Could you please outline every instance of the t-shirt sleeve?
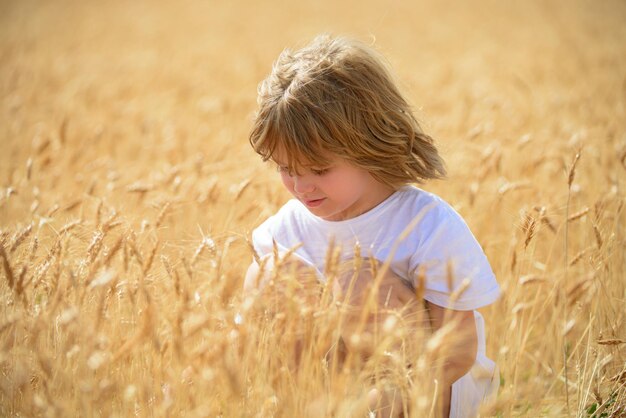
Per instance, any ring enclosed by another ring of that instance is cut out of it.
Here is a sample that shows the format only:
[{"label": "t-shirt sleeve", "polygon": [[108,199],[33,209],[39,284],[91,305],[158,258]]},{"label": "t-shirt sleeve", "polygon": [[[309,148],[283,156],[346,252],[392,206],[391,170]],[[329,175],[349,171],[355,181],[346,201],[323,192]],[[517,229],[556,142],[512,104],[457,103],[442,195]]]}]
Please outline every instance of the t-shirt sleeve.
[{"label": "t-shirt sleeve", "polygon": [[285,236],[285,229],[289,227],[289,219],[285,219],[285,215],[281,210],[278,213],[270,217],[255,229],[252,231],[252,245],[255,252],[259,259],[273,255],[275,246],[279,257],[283,257],[288,253],[290,258],[314,269],[315,273],[320,280],[324,281],[322,273],[316,268],[314,263],[297,249],[294,253],[293,248],[300,246],[300,242]]},{"label": "t-shirt sleeve", "polygon": [[255,229],[252,233],[252,242],[254,250],[259,258],[263,258],[274,253],[275,246],[279,256],[281,256],[288,252],[294,253],[291,250],[293,246],[298,246],[301,242],[295,241],[286,236],[285,232],[285,228],[289,228],[289,220],[281,210],[278,213],[270,217]]},{"label": "t-shirt sleeve", "polygon": [[270,230],[270,227],[274,221],[274,217],[272,216],[265,221],[255,229],[253,230],[252,235],[252,245],[254,250],[256,254],[260,259],[268,255],[273,253],[273,236]]},{"label": "t-shirt sleeve", "polygon": [[[410,270],[414,285],[418,285],[417,280],[419,273],[423,272],[425,277],[424,292],[424,299],[436,305],[455,310],[473,310],[492,303],[500,296],[500,289],[489,263],[481,247],[462,218],[453,208],[442,202],[441,205],[429,211],[417,227],[421,231],[417,251],[411,256]],[[454,291],[460,291],[455,300],[450,300]]]}]

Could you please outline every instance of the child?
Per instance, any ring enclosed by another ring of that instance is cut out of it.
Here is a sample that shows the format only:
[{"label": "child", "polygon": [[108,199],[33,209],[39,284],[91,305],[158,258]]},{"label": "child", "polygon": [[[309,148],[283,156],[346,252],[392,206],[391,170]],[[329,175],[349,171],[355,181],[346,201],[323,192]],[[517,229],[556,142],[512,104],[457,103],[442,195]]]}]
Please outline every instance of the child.
[{"label": "child", "polygon": [[[474,416],[480,402],[496,391],[499,381],[496,365],[485,356],[484,319],[474,310],[494,302],[499,295],[499,287],[483,251],[461,217],[443,199],[409,184],[445,177],[445,168],[432,139],[422,132],[407,102],[399,91],[378,55],[368,46],[350,39],[319,36],[309,45],[295,52],[286,49],[274,64],[271,74],[259,86],[259,108],[250,137],[251,146],[266,160],[274,160],[284,184],[294,198],[252,232],[253,246],[260,258],[272,255],[275,245],[281,252],[296,247],[294,256],[303,263],[314,267],[322,281],[328,247],[332,244],[341,249],[341,259],[345,261],[360,257],[382,263],[391,257],[390,269],[383,281],[387,291],[396,292],[396,303],[403,303],[417,285],[418,276],[425,275],[424,299],[434,330],[451,318],[460,337],[450,351],[456,355],[445,363],[443,377],[444,414],[453,417]],[[256,286],[260,266],[254,261],[246,274],[245,288]],[[464,291],[455,297],[450,294],[463,283]],[[359,278],[361,282],[373,279],[364,271]],[[360,248],[361,255],[354,255],[355,248]]]}]

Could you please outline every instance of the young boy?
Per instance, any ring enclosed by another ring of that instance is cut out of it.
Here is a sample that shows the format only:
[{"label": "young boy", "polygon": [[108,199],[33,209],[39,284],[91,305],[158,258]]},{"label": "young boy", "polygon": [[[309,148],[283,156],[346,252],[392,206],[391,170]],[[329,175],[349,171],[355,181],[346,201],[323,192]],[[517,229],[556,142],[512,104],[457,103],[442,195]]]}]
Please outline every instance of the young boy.
[{"label": "young boy", "polygon": [[[408,104],[394,83],[380,57],[368,46],[349,39],[319,36],[309,45],[295,52],[286,49],[274,64],[272,72],[259,86],[259,108],[250,137],[253,148],[266,160],[273,160],[277,165],[284,185],[294,197],[253,232],[253,245],[259,257],[270,257],[275,247],[284,252],[299,245],[293,256],[303,264],[313,267],[322,281],[328,249],[331,244],[341,249],[340,259],[346,263],[358,257],[380,263],[390,260],[389,269],[382,279],[381,292],[387,295],[387,307],[397,308],[410,303],[420,275],[425,276],[424,299],[433,329],[440,329],[445,322],[452,325],[458,338],[450,339],[442,379],[443,416],[460,417],[473,416],[482,400],[496,391],[499,381],[496,365],[485,356],[484,320],[475,310],[494,302],[499,295],[499,287],[483,251],[461,217],[442,199],[410,184],[445,177],[445,168],[432,139],[421,130]],[[246,274],[245,289],[253,288],[262,274],[254,261]],[[374,279],[365,267],[356,280],[357,293]],[[340,277],[339,286],[345,290],[348,279]],[[357,296],[349,302],[363,302]],[[450,296],[462,286],[463,291]],[[362,254],[353,254],[358,247]]]}]

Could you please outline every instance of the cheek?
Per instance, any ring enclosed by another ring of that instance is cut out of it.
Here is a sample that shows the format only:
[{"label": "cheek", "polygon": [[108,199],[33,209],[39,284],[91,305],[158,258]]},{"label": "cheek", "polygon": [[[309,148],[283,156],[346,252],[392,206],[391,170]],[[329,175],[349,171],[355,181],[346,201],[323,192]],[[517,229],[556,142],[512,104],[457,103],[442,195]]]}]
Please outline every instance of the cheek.
[{"label": "cheek", "polygon": [[351,180],[340,174],[333,173],[326,176],[319,181],[318,188],[322,189],[326,193],[336,198],[339,197],[344,197],[350,193],[351,188],[350,181]]}]

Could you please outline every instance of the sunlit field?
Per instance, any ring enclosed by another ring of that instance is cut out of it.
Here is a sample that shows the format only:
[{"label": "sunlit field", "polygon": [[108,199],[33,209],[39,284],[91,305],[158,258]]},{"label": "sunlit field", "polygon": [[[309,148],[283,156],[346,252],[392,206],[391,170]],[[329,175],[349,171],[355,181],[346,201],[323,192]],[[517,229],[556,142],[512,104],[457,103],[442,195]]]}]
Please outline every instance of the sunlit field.
[{"label": "sunlit field", "polygon": [[[276,172],[250,149],[247,137],[256,106],[256,88],[283,47],[302,45],[320,32],[351,35],[373,44],[387,58],[426,132],[435,138],[447,164],[449,178],[421,186],[442,196],[460,212],[485,250],[504,292],[499,302],[482,310],[487,326],[487,353],[501,368],[499,396],[481,407],[481,416],[626,417],[626,4],[622,1],[443,2],[409,1],[288,2],[0,1],[0,9],[0,416],[367,417],[367,394],[370,387],[397,388],[411,417],[433,416],[430,360],[445,346],[446,334],[429,343],[428,336],[390,332],[388,337],[420,346],[400,353],[381,350],[366,360],[352,357],[337,361],[337,331],[343,316],[327,287],[319,288],[320,297],[307,303],[296,295],[298,272],[287,268],[276,271],[268,292],[243,297],[243,276],[253,257],[249,233],[288,199]],[[394,331],[397,323],[387,321],[385,331]],[[298,365],[294,354],[303,345]]]}]

